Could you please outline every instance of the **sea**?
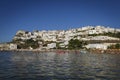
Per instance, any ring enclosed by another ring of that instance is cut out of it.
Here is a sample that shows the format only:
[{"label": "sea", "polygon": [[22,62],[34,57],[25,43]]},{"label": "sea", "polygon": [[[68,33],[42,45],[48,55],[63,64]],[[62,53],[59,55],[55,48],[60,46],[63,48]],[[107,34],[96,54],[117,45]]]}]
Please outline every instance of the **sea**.
[{"label": "sea", "polygon": [[111,54],[103,53],[101,54],[93,53],[69,52],[60,53],[56,52],[28,52],[30,51],[22,52],[4,51],[1,51],[0,54],[0,80],[120,80],[120,54]]}]

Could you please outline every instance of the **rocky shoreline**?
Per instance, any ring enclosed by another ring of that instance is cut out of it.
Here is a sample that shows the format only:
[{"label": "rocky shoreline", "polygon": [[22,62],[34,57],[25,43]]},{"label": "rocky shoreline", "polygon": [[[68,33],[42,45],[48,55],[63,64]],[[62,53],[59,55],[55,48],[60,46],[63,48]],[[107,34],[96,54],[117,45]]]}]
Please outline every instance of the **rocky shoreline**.
[{"label": "rocky shoreline", "polygon": [[92,53],[103,53],[116,54],[120,54],[120,49],[110,49],[104,50],[94,49],[96,50],[93,49],[89,51]]},{"label": "rocky shoreline", "polygon": [[86,49],[74,50],[67,50],[57,49],[45,50],[31,49],[33,50],[29,49],[16,49],[14,50],[0,50],[0,52],[4,51],[8,51],[19,52],[50,52],[63,53],[73,53],[71,52],[78,53],[96,53],[101,54],[102,53],[115,54],[120,54],[120,49],[110,49],[104,50],[96,49],[84,50]]}]

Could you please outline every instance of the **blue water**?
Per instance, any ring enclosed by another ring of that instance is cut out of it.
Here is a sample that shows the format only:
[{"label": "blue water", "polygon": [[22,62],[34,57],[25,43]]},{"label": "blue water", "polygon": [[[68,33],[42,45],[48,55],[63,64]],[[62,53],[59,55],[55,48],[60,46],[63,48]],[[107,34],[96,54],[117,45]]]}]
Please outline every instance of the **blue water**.
[{"label": "blue water", "polygon": [[60,53],[60,54],[53,52],[36,53],[34,52],[0,52],[0,80],[120,80],[120,54],[91,54],[73,53]]}]

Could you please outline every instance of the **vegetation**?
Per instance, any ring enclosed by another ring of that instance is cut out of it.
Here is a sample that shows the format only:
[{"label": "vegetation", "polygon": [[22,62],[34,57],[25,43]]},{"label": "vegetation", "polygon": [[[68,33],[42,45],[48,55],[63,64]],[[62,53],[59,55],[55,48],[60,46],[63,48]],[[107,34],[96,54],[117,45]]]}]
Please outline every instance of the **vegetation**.
[{"label": "vegetation", "polygon": [[120,44],[114,44],[116,45],[112,45],[107,48],[109,49],[120,49]]},{"label": "vegetation", "polygon": [[120,32],[113,33],[111,32],[107,32],[109,33],[104,33],[104,35],[112,37],[120,38]]},{"label": "vegetation", "polygon": [[56,44],[56,48],[59,49],[61,49],[60,44],[60,42],[57,42]]},{"label": "vegetation", "polygon": [[38,41],[34,41],[33,39],[30,39],[22,41],[22,44],[20,40],[14,40],[13,43],[15,43],[19,46],[16,47],[19,49],[29,49],[30,47],[34,49],[38,48],[39,46]]},{"label": "vegetation", "polygon": [[87,36],[106,36],[113,37],[120,38],[120,32],[116,32],[112,33],[113,32],[107,32],[109,33],[97,34],[90,34]]},{"label": "vegetation", "polygon": [[13,38],[12,43],[16,43],[17,44],[21,42],[22,41],[24,40],[21,39],[14,39]]},{"label": "vegetation", "polygon": [[104,34],[102,34],[88,34],[88,36],[100,36]]},{"label": "vegetation", "polygon": [[69,42],[68,47],[70,49],[78,49],[83,48],[83,46],[87,44],[87,43],[83,41],[79,41],[78,39],[73,40],[75,39],[71,39]]}]

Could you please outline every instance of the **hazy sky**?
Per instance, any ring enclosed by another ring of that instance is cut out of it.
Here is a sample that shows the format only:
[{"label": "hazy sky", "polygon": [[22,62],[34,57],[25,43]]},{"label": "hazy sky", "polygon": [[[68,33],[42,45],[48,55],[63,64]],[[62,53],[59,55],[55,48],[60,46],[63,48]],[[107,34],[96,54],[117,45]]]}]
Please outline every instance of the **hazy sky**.
[{"label": "hazy sky", "polygon": [[13,37],[18,30],[25,30],[29,31],[38,30],[64,30],[71,28],[76,28],[89,25],[99,25],[108,26],[116,28],[119,28],[120,26],[120,0],[0,0],[0,42],[4,42],[12,40]]}]

